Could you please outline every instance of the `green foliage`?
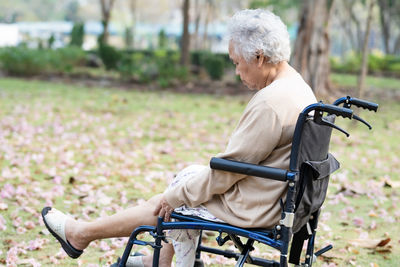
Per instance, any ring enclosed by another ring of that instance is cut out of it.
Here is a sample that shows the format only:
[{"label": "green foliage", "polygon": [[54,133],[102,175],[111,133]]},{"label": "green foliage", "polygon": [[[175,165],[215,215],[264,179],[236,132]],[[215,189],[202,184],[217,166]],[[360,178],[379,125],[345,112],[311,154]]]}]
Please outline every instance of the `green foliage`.
[{"label": "green foliage", "polygon": [[128,48],[132,48],[133,46],[134,37],[132,27],[126,27],[125,30],[124,39],[126,48],[127,47]]},{"label": "green foliage", "polygon": [[360,54],[356,53],[352,53],[346,58],[343,71],[352,73],[359,72],[361,68],[361,62],[362,62]]},{"label": "green foliage", "polygon": [[378,72],[382,71],[386,69],[387,62],[384,56],[382,55],[374,54],[374,53],[368,55],[368,68],[369,72]]},{"label": "green foliage", "polygon": [[251,9],[264,8],[268,6],[269,5],[269,1],[267,0],[252,0],[249,5],[250,10]]},{"label": "green foliage", "polygon": [[396,63],[392,63],[388,65],[388,69],[390,72],[397,73],[399,76],[400,74],[400,62]]},{"label": "green foliage", "polygon": [[48,48],[51,49],[52,48],[55,41],[55,38],[53,34],[49,37],[47,44],[48,42]]},{"label": "green foliage", "polygon": [[120,52],[115,48],[109,45],[99,42],[99,47],[98,51],[99,55],[107,70],[116,69],[117,69],[119,61],[121,60],[122,56],[121,52]]},{"label": "green foliage", "polygon": [[287,25],[291,25],[293,23],[297,21],[298,20],[293,20],[293,13],[289,11],[296,11],[300,9],[301,3],[303,1],[283,0],[252,0],[249,4],[249,9],[265,8],[269,9],[277,15],[281,17],[281,18]]},{"label": "green foliage", "polygon": [[53,51],[49,51],[52,59],[54,60],[52,67],[54,69],[61,72],[68,72],[72,71],[74,67],[81,66],[85,64],[86,58],[86,53],[81,49],[77,47],[64,47]]},{"label": "green foliage", "polygon": [[41,50],[45,48],[43,42],[44,41],[40,39],[38,42],[38,49]]},{"label": "green foliage", "polygon": [[400,76],[400,56],[388,55],[386,55],[387,62],[386,66],[386,70],[395,74],[399,76]]},{"label": "green foliage", "polygon": [[[387,74],[400,75],[399,67],[400,61],[400,57],[392,55],[385,55],[378,52],[374,52],[368,55],[368,69],[369,73],[383,74]],[[356,53],[351,53],[346,56],[344,60],[340,60],[339,58],[335,57],[331,57],[330,61],[332,70],[337,72],[352,73],[357,73],[360,71],[362,62],[361,55]]]},{"label": "green foliage", "polygon": [[183,81],[187,80],[189,74],[187,69],[179,65],[179,53],[175,51],[170,51],[159,49],[151,52],[147,51],[139,52],[136,51],[129,55],[125,55],[118,66],[118,70],[124,79],[133,79],[145,83],[149,82],[156,79],[161,87],[167,87],[178,81]]},{"label": "green foliage", "polygon": [[210,53],[204,57],[204,62],[203,64],[207,72],[212,80],[221,80],[224,73],[224,60],[220,55],[212,54]]},{"label": "green foliage", "polygon": [[282,13],[282,12],[291,8],[298,8],[300,4],[299,1],[285,0],[252,0],[249,5],[250,10],[251,9],[264,8],[272,7],[274,12],[277,13]]},{"label": "green foliage", "polygon": [[26,76],[31,76],[41,74],[47,74],[57,72],[68,72],[77,66],[83,65],[85,61],[85,52],[79,48],[73,47],[60,48],[56,50],[46,49],[29,49],[25,47],[8,47],[0,50],[0,60],[2,69],[11,75]]},{"label": "green foliage", "polygon": [[[176,51],[171,51],[163,49],[159,49],[157,50],[153,50],[133,51],[131,55],[124,55],[118,67],[121,76],[127,79],[134,79],[143,82],[147,82],[156,79],[162,87],[167,87],[173,84],[177,81],[183,81],[187,80],[189,73],[187,68],[180,66],[179,61],[180,57],[180,53]],[[191,60],[192,64],[198,67],[204,67],[212,80],[220,80],[224,73],[224,69],[229,58],[227,54],[211,54],[210,52],[202,51],[196,51],[191,53]]]},{"label": "green foliage", "polygon": [[167,42],[168,40],[165,32],[164,29],[161,29],[158,35],[158,45],[159,49],[163,49],[167,48]]},{"label": "green foliage", "polygon": [[71,35],[70,44],[72,46],[82,47],[83,42],[84,38],[84,24],[81,22],[76,22],[73,27],[71,31]]},{"label": "green foliage", "polygon": [[0,60],[2,69],[9,74],[13,75],[17,75],[30,76],[39,74],[45,71],[47,66],[43,50],[35,50],[27,49],[23,47],[8,47],[0,50]]},{"label": "green foliage", "polygon": [[198,50],[200,51],[195,51],[191,52],[191,64],[198,67],[202,65],[202,62],[205,55],[209,53],[210,52],[204,51]]},{"label": "green foliage", "polygon": [[133,79],[145,83],[151,81],[156,75],[156,66],[150,62],[144,59],[146,58],[144,54],[139,52],[137,52],[130,54],[124,54],[118,66],[118,70],[121,75],[124,79]]}]

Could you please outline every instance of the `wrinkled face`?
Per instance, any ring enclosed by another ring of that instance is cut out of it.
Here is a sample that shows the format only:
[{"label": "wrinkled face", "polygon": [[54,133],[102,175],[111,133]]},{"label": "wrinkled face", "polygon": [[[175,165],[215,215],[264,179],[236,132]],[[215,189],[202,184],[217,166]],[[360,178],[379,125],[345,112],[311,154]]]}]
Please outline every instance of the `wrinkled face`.
[{"label": "wrinkled face", "polygon": [[258,68],[258,63],[256,59],[254,59],[248,63],[243,57],[236,54],[234,48],[234,44],[230,40],[229,47],[229,55],[232,61],[236,67],[236,75],[239,75],[243,84],[247,86],[250,89],[258,89],[258,90],[263,88],[262,81],[262,77],[259,66]]}]

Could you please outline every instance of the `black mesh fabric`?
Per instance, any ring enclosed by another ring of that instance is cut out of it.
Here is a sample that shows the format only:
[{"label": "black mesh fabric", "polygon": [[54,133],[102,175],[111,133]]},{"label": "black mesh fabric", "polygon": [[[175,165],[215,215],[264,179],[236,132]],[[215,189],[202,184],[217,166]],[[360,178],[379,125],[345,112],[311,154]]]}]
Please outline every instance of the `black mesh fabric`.
[{"label": "black mesh fabric", "polygon": [[[332,155],[328,153],[330,140],[332,131],[331,127],[317,124],[309,118],[304,125],[298,153],[297,169],[301,170],[296,190],[296,200],[294,225],[292,229],[295,234],[309,221],[310,215],[319,210],[325,199],[329,181],[329,175],[339,168],[339,163]],[[323,118],[328,121],[334,123],[335,116],[331,115]]]}]

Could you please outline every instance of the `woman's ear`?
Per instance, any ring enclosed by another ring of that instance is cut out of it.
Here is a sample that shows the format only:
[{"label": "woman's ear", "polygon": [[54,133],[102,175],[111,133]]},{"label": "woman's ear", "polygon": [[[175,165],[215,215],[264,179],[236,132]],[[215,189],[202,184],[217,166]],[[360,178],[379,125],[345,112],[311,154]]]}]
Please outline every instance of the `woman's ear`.
[{"label": "woman's ear", "polygon": [[263,64],[265,60],[266,60],[262,51],[258,51],[256,55],[257,66],[260,67],[262,67]]}]

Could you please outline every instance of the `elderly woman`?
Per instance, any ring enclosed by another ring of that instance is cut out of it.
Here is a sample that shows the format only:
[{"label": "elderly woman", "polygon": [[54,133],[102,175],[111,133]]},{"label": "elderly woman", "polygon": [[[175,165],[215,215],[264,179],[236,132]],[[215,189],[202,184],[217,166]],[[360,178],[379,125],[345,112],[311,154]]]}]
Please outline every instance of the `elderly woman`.
[{"label": "elderly woman", "polygon": [[[229,23],[229,55],[236,67],[236,73],[247,87],[256,91],[243,113],[230,139],[225,151],[217,156],[223,158],[280,168],[288,169],[294,129],[298,115],[305,106],[317,102],[312,91],[302,78],[288,63],[290,55],[290,43],[287,28],[277,16],[267,10],[242,10],[233,16]],[[79,256],[91,241],[104,238],[129,236],[133,229],[141,225],[155,225],[157,216],[164,216],[168,221],[172,210],[186,214],[195,214],[206,219],[223,221],[241,227],[261,227],[268,228],[277,224],[280,217],[280,201],[285,195],[287,184],[277,181],[213,170],[205,166],[190,166],[179,173],[176,179],[164,193],[153,197],[146,202],[111,216],[91,222],[75,221],[53,208],[45,207],[42,212],[45,224],[70,256],[75,258]],[[194,262],[195,240],[180,238],[178,232],[174,247],[168,244],[163,247],[160,266],[170,266],[174,250],[177,255],[177,265],[187,267]],[[130,256],[127,266],[151,266],[151,256]]]}]

